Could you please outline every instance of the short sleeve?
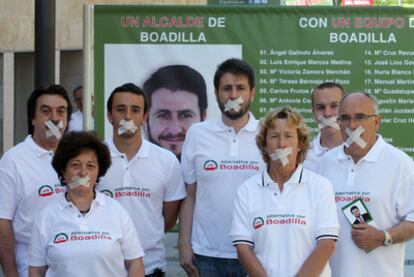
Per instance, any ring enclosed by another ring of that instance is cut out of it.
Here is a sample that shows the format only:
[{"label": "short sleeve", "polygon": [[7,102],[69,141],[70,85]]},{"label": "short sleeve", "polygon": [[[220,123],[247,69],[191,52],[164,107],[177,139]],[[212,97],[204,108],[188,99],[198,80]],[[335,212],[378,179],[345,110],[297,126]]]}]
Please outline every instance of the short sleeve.
[{"label": "short sleeve", "polygon": [[245,185],[241,185],[237,191],[235,200],[234,201],[233,216],[232,223],[230,231],[230,235],[232,239],[234,245],[241,244],[246,244],[254,246],[253,235],[252,223],[250,219],[249,207],[247,198],[248,196]]},{"label": "short sleeve", "polygon": [[14,215],[17,204],[18,195],[17,194],[17,182],[16,180],[17,174],[11,160],[6,156],[0,160],[0,218],[11,220],[13,220]]},{"label": "short sleeve", "polygon": [[318,194],[315,199],[316,203],[316,215],[315,238],[316,240],[323,239],[332,239],[337,240],[339,235],[339,225],[336,206],[335,201],[332,185],[327,179],[320,176],[321,183],[316,186],[320,189]]},{"label": "short sleeve", "polygon": [[414,163],[410,160],[406,161],[406,165],[401,173],[401,183],[399,184],[399,188],[397,192],[396,199],[396,209],[398,217],[402,220],[413,221],[414,223],[414,200],[413,202],[414,196]]},{"label": "short sleeve", "polygon": [[138,236],[134,225],[129,215],[121,205],[117,205],[119,210],[118,215],[121,220],[121,225],[123,238],[121,247],[124,258],[124,260],[130,260],[139,258],[144,256],[144,252]]},{"label": "short sleeve", "polygon": [[181,159],[181,164],[183,176],[185,183],[190,184],[192,184],[196,182],[197,178],[196,174],[195,159],[195,144],[194,127],[196,126],[192,125],[186,134],[185,140],[182,148]]}]

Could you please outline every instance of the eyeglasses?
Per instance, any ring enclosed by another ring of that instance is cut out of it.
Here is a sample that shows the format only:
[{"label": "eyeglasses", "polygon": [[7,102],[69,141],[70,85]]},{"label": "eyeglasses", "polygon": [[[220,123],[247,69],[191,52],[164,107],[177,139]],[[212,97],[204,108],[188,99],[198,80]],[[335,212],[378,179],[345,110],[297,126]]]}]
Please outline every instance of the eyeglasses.
[{"label": "eyeglasses", "polygon": [[346,115],[342,115],[337,118],[337,121],[341,124],[347,125],[350,124],[352,120],[359,124],[363,122],[372,117],[376,117],[379,116],[375,114],[369,115],[362,114],[358,114],[353,117]]}]

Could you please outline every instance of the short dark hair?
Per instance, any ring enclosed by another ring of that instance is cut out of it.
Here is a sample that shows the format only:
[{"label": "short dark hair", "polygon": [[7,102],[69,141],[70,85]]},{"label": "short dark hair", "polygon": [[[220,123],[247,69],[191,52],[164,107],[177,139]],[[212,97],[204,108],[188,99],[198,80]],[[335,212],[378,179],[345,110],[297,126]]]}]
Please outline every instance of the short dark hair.
[{"label": "short dark hair", "polygon": [[240,59],[232,58],[226,60],[218,66],[214,76],[214,86],[217,91],[218,89],[220,84],[220,80],[222,76],[226,73],[230,73],[236,75],[238,75],[247,76],[250,87],[252,90],[255,86],[255,77],[253,68],[246,62]]},{"label": "short dark hair", "polygon": [[146,80],[143,86],[143,89],[147,97],[149,109],[151,108],[152,102],[152,94],[157,90],[163,88],[167,89],[173,92],[180,90],[187,91],[197,96],[200,112],[203,113],[207,108],[207,92],[205,80],[201,74],[196,70],[186,65],[168,65],[160,68],[156,71]]},{"label": "short dark hair", "polygon": [[83,89],[83,86],[81,85],[79,85],[75,87],[72,93],[74,97],[76,91]]},{"label": "short dark hair", "polygon": [[[33,135],[34,130],[34,126],[32,125],[32,121],[35,116],[36,112],[37,100],[40,96],[45,95],[57,95],[62,97],[66,100],[67,104],[67,121],[66,123],[70,120],[73,108],[70,102],[67,92],[63,86],[54,84],[49,86],[48,88],[40,87],[37,88],[32,92],[27,101],[27,114],[28,134]],[[67,130],[68,124],[66,124],[66,128]]]},{"label": "short dark hair", "polygon": [[345,95],[345,91],[343,87],[339,84],[334,82],[325,82],[320,84],[315,88],[314,88],[311,94],[311,104],[313,108],[314,102],[314,96],[317,91],[324,89],[338,88],[341,92],[342,93],[341,98]]},{"label": "short dark hair", "polygon": [[111,113],[113,101],[114,96],[118,93],[127,93],[127,92],[135,94],[143,97],[144,101],[144,112],[145,114],[148,110],[148,102],[146,97],[145,94],[141,88],[136,85],[132,83],[126,83],[114,89],[108,99],[107,104],[107,111]]},{"label": "short dark hair", "polygon": [[111,164],[111,159],[109,150],[107,146],[98,139],[94,132],[88,132],[82,131],[78,132],[72,131],[63,135],[59,143],[55,153],[52,161],[52,165],[61,180],[63,180],[63,172],[65,171],[68,161],[76,157],[86,150],[92,150],[96,154],[99,168],[98,175],[98,179],[103,176],[104,176]]},{"label": "short dark hair", "polygon": [[352,212],[354,210],[359,210],[359,208],[358,207],[354,205],[354,206],[351,207],[350,211]]}]

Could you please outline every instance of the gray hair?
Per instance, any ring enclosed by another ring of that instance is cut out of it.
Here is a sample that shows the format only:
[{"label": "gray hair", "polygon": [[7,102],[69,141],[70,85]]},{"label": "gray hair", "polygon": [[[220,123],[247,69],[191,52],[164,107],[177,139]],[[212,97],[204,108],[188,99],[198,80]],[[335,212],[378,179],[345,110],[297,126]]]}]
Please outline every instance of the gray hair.
[{"label": "gray hair", "polygon": [[378,100],[375,96],[371,94],[366,92],[356,91],[357,92],[348,93],[345,95],[343,97],[340,102],[341,105],[342,103],[347,97],[356,93],[359,93],[364,95],[371,100],[372,103],[374,108],[374,113],[375,115],[379,115],[379,104]]}]

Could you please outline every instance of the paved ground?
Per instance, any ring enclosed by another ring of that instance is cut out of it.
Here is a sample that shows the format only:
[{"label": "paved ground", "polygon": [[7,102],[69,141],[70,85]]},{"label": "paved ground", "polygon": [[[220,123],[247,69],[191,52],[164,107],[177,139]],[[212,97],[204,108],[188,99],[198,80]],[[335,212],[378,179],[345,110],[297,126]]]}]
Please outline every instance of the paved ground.
[{"label": "paved ground", "polygon": [[177,233],[169,232],[171,233],[167,233],[164,242],[166,249],[167,271],[166,273],[167,277],[185,277],[186,275],[184,270],[180,267],[179,262],[178,252],[177,245],[178,233]]}]

